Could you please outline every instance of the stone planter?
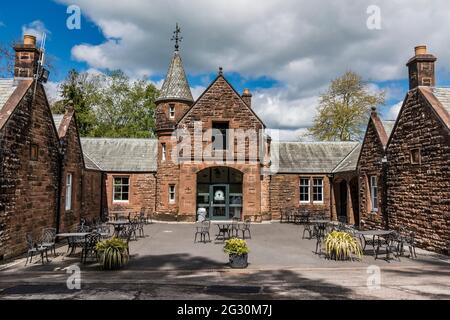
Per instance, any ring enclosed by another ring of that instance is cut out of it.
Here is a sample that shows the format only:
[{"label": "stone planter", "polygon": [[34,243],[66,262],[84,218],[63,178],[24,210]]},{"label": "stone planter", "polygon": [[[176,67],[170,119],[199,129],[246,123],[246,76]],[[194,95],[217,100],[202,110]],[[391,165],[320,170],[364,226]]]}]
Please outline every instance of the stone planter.
[{"label": "stone planter", "polygon": [[229,257],[230,265],[231,268],[236,269],[244,269],[248,267],[248,254],[242,255],[231,255],[230,253]]}]

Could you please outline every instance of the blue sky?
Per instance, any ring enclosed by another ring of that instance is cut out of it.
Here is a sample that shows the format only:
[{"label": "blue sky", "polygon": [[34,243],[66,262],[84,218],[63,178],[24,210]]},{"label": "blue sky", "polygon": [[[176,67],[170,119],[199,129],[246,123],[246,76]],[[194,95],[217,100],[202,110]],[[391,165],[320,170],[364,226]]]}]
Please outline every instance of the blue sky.
[{"label": "blue sky", "polygon": [[[295,137],[312,123],[317,107],[318,95],[325,90],[330,81],[348,70],[354,70],[370,82],[371,90],[387,90],[387,104],[380,109],[385,118],[395,117],[399,104],[407,92],[407,70],[404,63],[412,56],[414,45],[427,44],[431,52],[438,56],[437,80],[439,85],[450,86],[450,51],[447,44],[450,33],[450,3],[445,0],[425,1],[421,0],[375,1],[332,0],[319,3],[303,0],[260,1],[257,7],[249,0],[186,1],[180,0],[132,0],[125,2],[102,0],[93,1],[83,0],[24,0],[20,1],[3,1],[0,13],[0,42],[7,43],[21,39],[24,30],[47,30],[47,53],[51,55],[55,68],[51,76],[53,94],[70,69],[103,71],[120,67],[133,78],[145,76],[160,86],[173,52],[173,44],[170,40],[176,21],[181,24],[184,40],[181,45],[183,60],[194,95],[198,96],[216,75],[219,66],[224,67],[226,76],[239,92],[248,87],[254,94],[254,108],[269,127],[283,129],[287,137]],[[70,30],[66,27],[67,5],[79,5],[82,13],[81,30]],[[366,25],[368,7],[373,4],[380,8],[381,30],[369,30]]]}]

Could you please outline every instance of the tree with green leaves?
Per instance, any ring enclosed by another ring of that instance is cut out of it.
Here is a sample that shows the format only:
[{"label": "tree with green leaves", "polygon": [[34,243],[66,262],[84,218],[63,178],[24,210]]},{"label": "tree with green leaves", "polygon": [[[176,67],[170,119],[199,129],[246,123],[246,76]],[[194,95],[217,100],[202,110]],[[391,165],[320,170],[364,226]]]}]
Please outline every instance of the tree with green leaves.
[{"label": "tree with green leaves", "polygon": [[159,92],[153,85],[144,80],[132,80],[121,71],[117,70],[104,74],[90,74],[71,71],[65,81],[60,87],[63,100],[53,105],[53,111],[59,113],[68,105],[72,103],[76,112],[81,136],[96,137],[150,138],[154,136],[156,100]]},{"label": "tree with green leaves", "polygon": [[365,125],[369,117],[371,108],[385,103],[385,92],[373,93],[369,91],[366,84],[358,74],[348,71],[342,76],[332,81],[330,86],[327,91],[320,96],[320,101],[318,110],[318,114],[315,118],[313,127],[309,129],[309,134],[318,140],[327,141],[352,141],[359,140],[363,137]]},{"label": "tree with green leaves", "polygon": [[80,135],[83,136],[89,136],[95,128],[97,124],[96,116],[94,111],[94,107],[97,103],[99,99],[100,79],[95,75],[91,75],[87,73],[79,73],[75,70],[71,70],[65,80],[59,87],[62,100],[55,102],[52,107],[52,111],[55,113],[64,113],[67,106],[72,105],[76,112]]}]

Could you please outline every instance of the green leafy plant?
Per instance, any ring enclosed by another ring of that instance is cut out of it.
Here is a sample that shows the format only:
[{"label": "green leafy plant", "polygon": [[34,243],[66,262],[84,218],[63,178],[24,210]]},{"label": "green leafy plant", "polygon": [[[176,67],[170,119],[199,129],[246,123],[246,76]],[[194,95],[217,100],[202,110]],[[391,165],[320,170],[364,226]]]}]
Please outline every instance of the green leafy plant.
[{"label": "green leafy plant", "polygon": [[245,240],[240,239],[236,238],[228,239],[225,243],[224,252],[229,254],[232,255],[238,255],[240,256],[248,254],[250,251]]},{"label": "green leafy plant", "polygon": [[128,263],[129,259],[128,248],[128,244],[124,241],[120,239],[116,238],[111,239],[99,242],[96,247],[98,253],[100,257],[100,264],[104,270],[117,270],[122,268]]},{"label": "green leafy plant", "polygon": [[325,242],[326,252],[327,256],[331,259],[338,260],[343,260],[352,259],[354,256],[361,260],[362,255],[362,250],[361,245],[358,240],[351,235],[345,232],[333,231],[326,236]]}]

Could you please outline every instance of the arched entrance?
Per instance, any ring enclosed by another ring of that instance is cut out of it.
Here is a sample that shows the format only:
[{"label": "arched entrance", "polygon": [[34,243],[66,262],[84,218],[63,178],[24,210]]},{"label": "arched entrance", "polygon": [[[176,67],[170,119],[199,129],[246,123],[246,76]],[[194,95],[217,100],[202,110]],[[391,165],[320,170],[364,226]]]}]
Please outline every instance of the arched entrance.
[{"label": "arched entrance", "polygon": [[212,167],[200,171],[197,175],[197,210],[204,207],[207,211],[207,217],[212,220],[228,220],[234,217],[241,218],[242,216],[243,198],[243,173],[235,169],[226,167]]}]

